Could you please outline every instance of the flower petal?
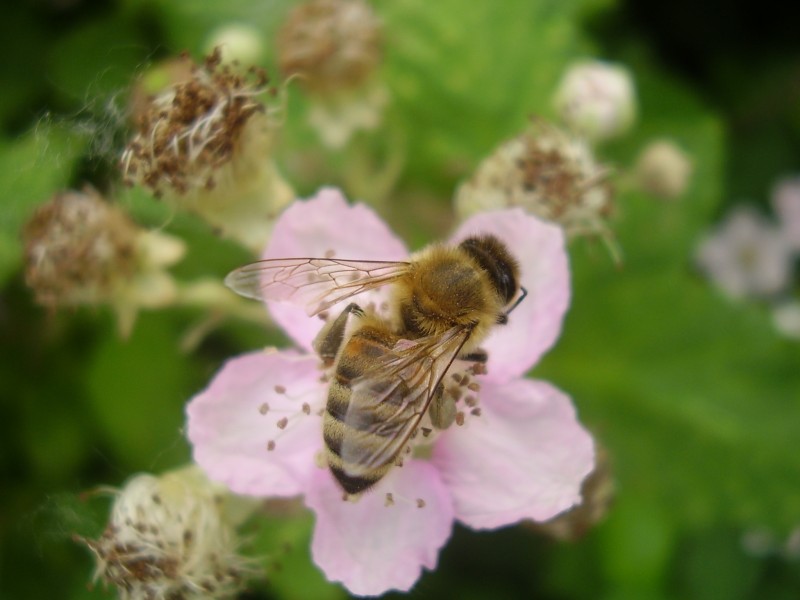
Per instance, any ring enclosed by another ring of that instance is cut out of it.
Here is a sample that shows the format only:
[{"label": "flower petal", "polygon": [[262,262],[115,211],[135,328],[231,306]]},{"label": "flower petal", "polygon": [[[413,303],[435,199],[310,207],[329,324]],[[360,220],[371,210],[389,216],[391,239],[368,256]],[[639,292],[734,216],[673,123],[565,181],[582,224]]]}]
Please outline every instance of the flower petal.
[{"label": "flower petal", "polygon": [[[432,569],[436,566],[439,551],[449,538],[453,520],[452,500],[438,473],[430,463],[413,460],[406,462],[402,468],[396,468],[373,490],[366,493],[354,503],[343,500],[343,493],[328,471],[320,472],[306,497],[306,503],[316,514],[317,520],[311,546],[313,559],[330,580],[342,582],[353,594],[369,596],[379,595],[389,590],[408,591],[419,578],[423,568]],[[386,493],[391,493],[394,503],[388,506]],[[418,504],[418,499],[425,501],[421,508]]]},{"label": "flower petal", "polygon": [[457,519],[469,526],[478,529],[496,528],[525,519],[546,520],[580,502],[580,484],[593,468],[594,454],[592,438],[577,421],[574,409],[568,397],[548,383],[519,379],[509,383],[499,384],[488,381],[481,386],[481,416],[470,416],[463,427],[452,427],[441,434],[434,447],[433,462],[439,469],[454,498]]},{"label": "flower petal", "polygon": [[533,366],[558,338],[570,298],[570,277],[562,230],[558,226],[546,223],[517,209],[478,214],[466,220],[459,228],[453,238],[457,242],[477,233],[491,233],[503,240],[520,263],[521,273],[521,284],[529,294],[514,310],[507,326],[495,328],[482,346],[489,352],[488,373],[487,378],[496,381],[508,381],[523,374]]},{"label": "flower petal", "polygon": [[235,492],[248,495],[293,496],[304,492],[310,475],[315,469],[314,455],[322,448],[321,419],[318,413],[326,399],[326,385],[321,382],[317,359],[312,356],[302,356],[292,351],[278,352],[273,350],[248,354],[229,360],[214,378],[208,388],[193,398],[187,407],[188,423],[188,437],[193,446],[194,459],[212,479],[223,483]]},{"label": "flower petal", "polygon": [[[333,256],[337,258],[381,260],[405,260],[409,254],[404,244],[388,227],[373,210],[362,204],[349,205],[341,192],[333,188],[323,188],[314,197],[304,201],[297,201],[284,211],[277,221],[272,236],[262,258],[320,257]],[[323,324],[319,319],[309,318],[304,308],[285,303],[271,302],[267,304],[273,318],[299,346],[307,350],[312,351],[312,341]],[[376,293],[366,293],[359,296],[359,302],[368,302],[381,296]],[[329,312],[336,316],[344,304],[332,307]]]}]

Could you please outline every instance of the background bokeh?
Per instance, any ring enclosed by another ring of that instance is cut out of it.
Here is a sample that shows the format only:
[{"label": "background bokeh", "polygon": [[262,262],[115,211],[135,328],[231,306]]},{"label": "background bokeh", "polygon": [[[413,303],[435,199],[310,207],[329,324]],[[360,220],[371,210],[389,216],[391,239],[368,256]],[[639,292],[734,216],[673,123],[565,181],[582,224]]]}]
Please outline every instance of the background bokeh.
[{"label": "background bokeh", "polygon": [[[663,202],[634,191],[621,192],[613,225],[625,258],[618,268],[599,244],[580,240],[571,247],[574,297],[561,340],[534,372],[570,393],[583,420],[607,451],[616,496],[606,519],[576,542],[560,542],[524,526],[483,534],[457,528],[434,573],[425,575],[410,595],[422,598],[791,599],[800,597],[800,541],[787,548],[786,541],[800,523],[800,343],[779,336],[764,304],[730,301],[697,273],[692,258],[699,237],[732,206],[744,200],[766,207],[776,179],[800,172],[800,44],[795,33],[800,9],[788,3],[590,0],[375,0],[374,7],[386,25],[386,57],[380,75],[392,93],[383,129],[337,152],[323,149],[304,119],[304,95],[290,86],[287,119],[275,159],[302,196],[325,184],[341,185],[349,197],[376,201],[368,184],[349,190],[348,168],[356,161],[401,153],[402,173],[378,210],[414,248],[445,235],[454,222],[451,201],[454,189],[497,144],[522,130],[530,114],[552,116],[551,96],[565,66],[576,58],[599,57],[625,63],[636,77],[640,117],[630,134],[597,150],[623,172],[649,139],[669,136],[691,155],[695,169],[690,189],[680,201]],[[204,387],[223,360],[247,349],[284,342],[280,334],[229,318],[187,353],[180,342],[205,315],[201,309],[179,308],[141,314],[129,339],[120,339],[112,313],[101,308],[51,312],[35,305],[23,279],[19,231],[36,206],[60,189],[90,184],[111,194],[142,223],[186,238],[189,254],[174,271],[181,278],[223,274],[250,259],[244,250],[213,235],[205,224],[191,216],[175,214],[139,190],[122,190],[112,169],[125,138],[124,98],[136,73],[183,50],[201,57],[212,32],[223,23],[246,22],[264,33],[263,66],[275,73],[274,32],[291,4],[288,0],[32,0],[5,5],[0,31],[0,407],[0,598],[107,598],[114,592],[87,588],[94,565],[88,550],[72,541],[73,534],[98,535],[109,504],[80,494],[101,484],[118,485],[137,471],[160,472],[188,461],[191,452],[182,432],[185,400]],[[342,598],[342,588],[326,583],[308,558],[309,516],[259,518],[247,531],[248,551],[269,568],[267,581],[255,582],[245,598]]]}]

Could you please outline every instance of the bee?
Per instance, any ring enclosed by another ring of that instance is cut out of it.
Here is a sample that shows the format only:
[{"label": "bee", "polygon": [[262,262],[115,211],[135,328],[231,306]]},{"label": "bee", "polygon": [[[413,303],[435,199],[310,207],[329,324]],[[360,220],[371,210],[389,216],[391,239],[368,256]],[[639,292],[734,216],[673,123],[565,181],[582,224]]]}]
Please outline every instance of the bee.
[{"label": "bee", "polygon": [[495,325],[508,323],[508,315],[528,293],[520,285],[519,265],[504,243],[493,235],[469,237],[457,245],[435,244],[417,252],[404,262],[321,258],[284,258],[263,260],[238,268],[229,274],[224,283],[242,296],[264,300],[288,301],[304,306],[309,316],[318,315],[344,300],[385,285],[392,286],[387,316],[351,301],[336,318],[329,320],[314,340],[314,349],[333,371],[323,418],[323,435],[328,466],[345,493],[355,495],[370,489],[398,464],[425,417],[438,430],[451,425],[456,415],[455,400],[444,392],[443,380],[456,358],[485,364],[488,355],[478,347]]}]

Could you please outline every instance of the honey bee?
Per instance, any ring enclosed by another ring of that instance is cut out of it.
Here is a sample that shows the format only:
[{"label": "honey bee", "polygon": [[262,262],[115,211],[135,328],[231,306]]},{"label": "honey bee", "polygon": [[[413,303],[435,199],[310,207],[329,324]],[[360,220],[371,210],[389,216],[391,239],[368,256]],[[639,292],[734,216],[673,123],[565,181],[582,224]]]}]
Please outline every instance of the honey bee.
[{"label": "honey bee", "polygon": [[305,306],[310,317],[319,314],[346,299],[387,284],[392,286],[388,316],[350,302],[337,317],[328,321],[314,341],[313,347],[333,372],[322,424],[328,466],[345,493],[356,495],[370,489],[402,460],[402,456],[425,416],[436,429],[445,429],[456,417],[455,400],[444,392],[443,380],[456,358],[485,363],[487,354],[477,347],[495,325],[507,323],[509,314],[528,293],[519,284],[519,265],[502,241],[491,235],[469,237],[457,245],[435,244],[413,255],[406,262],[315,258],[286,258],[262,260],[239,268],[228,275],[224,283],[243,296],[265,300],[289,301]]}]

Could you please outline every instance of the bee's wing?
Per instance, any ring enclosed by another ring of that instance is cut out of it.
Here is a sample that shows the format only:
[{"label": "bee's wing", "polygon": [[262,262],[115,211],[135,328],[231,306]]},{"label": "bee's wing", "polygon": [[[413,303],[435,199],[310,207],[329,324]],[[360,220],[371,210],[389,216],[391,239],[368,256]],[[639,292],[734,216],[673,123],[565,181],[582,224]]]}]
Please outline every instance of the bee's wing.
[{"label": "bee's wing", "polygon": [[394,349],[379,360],[378,366],[351,383],[352,392],[344,421],[345,425],[355,430],[374,434],[382,439],[376,444],[362,444],[354,437],[344,436],[340,451],[345,473],[353,478],[363,476],[393,461],[406,446],[435,395],[437,388],[469,337],[470,329],[453,328],[441,336],[432,336],[411,342],[400,340],[408,347]]},{"label": "bee's wing", "polygon": [[306,307],[307,313],[312,316],[347,298],[392,282],[404,275],[410,266],[409,262],[356,260],[325,258],[281,258],[263,260],[246,265],[229,273],[225,280],[225,284],[240,295],[254,299],[288,301]]}]

